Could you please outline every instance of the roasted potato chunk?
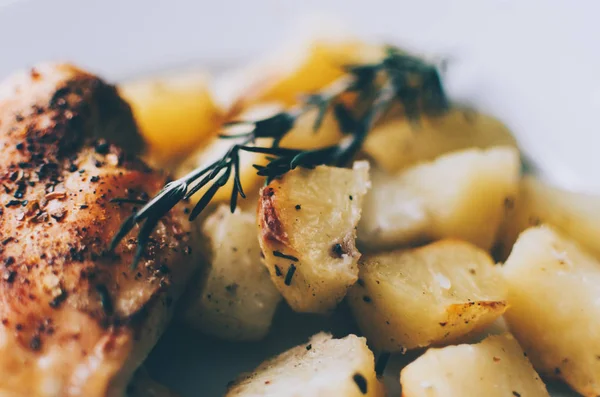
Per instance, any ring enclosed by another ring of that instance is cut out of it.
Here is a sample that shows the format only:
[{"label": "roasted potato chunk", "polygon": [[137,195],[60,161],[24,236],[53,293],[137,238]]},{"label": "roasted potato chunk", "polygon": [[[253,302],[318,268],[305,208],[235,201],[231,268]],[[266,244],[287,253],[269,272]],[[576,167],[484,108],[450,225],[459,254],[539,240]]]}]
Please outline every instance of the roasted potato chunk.
[{"label": "roasted potato chunk", "polygon": [[500,276],[488,254],[472,244],[456,240],[443,240],[423,247],[364,256],[359,263],[359,280],[348,293],[348,301],[360,328],[374,348],[392,352],[450,343],[472,335],[484,329],[502,315],[506,308],[506,293]]},{"label": "roasted potato chunk", "polygon": [[487,149],[470,149],[441,156],[432,162],[420,164],[396,174],[391,175],[375,171],[372,176],[373,187],[366,197],[358,232],[358,237],[361,249],[372,250],[410,245],[416,243],[450,237],[466,240],[486,249],[490,249],[494,243],[500,223],[504,217],[506,203],[514,200],[519,180],[519,155],[516,149],[509,147],[499,147]]},{"label": "roasted potato chunk", "polygon": [[356,40],[340,40],[332,38],[319,38],[306,42],[301,48],[295,47],[293,52],[284,51],[244,70],[233,76],[228,76],[229,81],[222,84],[223,97],[222,102],[230,105],[230,114],[234,114],[256,103],[280,102],[287,106],[295,105],[302,95],[313,93],[319,91],[342,76],[346,74],[345,66],[363,63],[376,62],[384,56],[383,46],[375,46]]},{"label": "roasted potato chunk", "polygon": [[468,113],[462,110],[453,110],[441,117],[424,118],[416,125],[403,117],[390,120],[375,127],[368,136],[362,149],[375,160],[379,166],[389,172],[396,172],[419,162],[430,161],[445,153],[472,147],[485,148],[496,146],[516,146],[516,141],[507,128],[498,120],[488,115],[473,113]]},{"label": "roasted potato chunk", "polygon": [[281,299],[281,295],[275,287],[262,263],[259,244],[256,235],[256,215],[237,211],[232,214],[228,206],[222,205],[203,222],[202,233],[208,244],[207,261],[204,274],[196,285],[190,288],[193,292],[188,298],[184,314],[186,321],[193,326],[207,333],[224,339],[237,340],[259,340],[267,334],[277,306]]},{"label": "roasted potato chunk", "polygon": [[451,397],[474,396],[503,397],[512,396],[549,397],[546,387],[512,335],[505,334],[489,337],[477,344],[452,346],[438,349],[434,348],[430,349],[422,356],[401,371],[402,397]]},{"label": "roasted potato chunk", "polygon": [[275,284],[290,306],[296,311],[322,313],[332,310],[345,295],[348,288],[356,282],[358,273],[357,260],[361,256],[355,246],[356,226],[360,217],[362,200],[369,186],[368,167],[367,162],[357,162],[352,170],[325,166],[319,166],[312,170],[297,168],[263,188],[260,195],[258,220],[260,244],[265,257],[264,261]]},{"label": "roasted potato chunk", "polygon": [[600,258],[600,245],[598,241],[600,234],[600,196],[571,192],[559,189],[546,184],[531,176],[525,176],[520,183],[519,190],[515,204],[509,211],[506,219],[501,229],[497,251],[501,259],[507,258],[520,233],[529,227],[538,225],[543,223],[551,225],[561,232],[569,236],[575,240],[598,258]]},{"label": "roasted potato chunk", "polygon": [[204,144],[217,133],[223,118],[223,111],[216,105],[211,92],[207,75],[203,73],[193,72],[176,74],[136,80],[120,85],[119,90],[122,95],[131,105],[135,118],[143,137],[149,145],[149,159],[158,165],[171,165],[180,163],[185,156],[198,147]]},{"label": "roasted potato chunk", "polygon": [[239,378],[229,389],[225,397],[313,397],[317,396],[372,397],[384,396],[385,392],[375,373],[373,353],[368,349],[365,339],[351,334],[342,339],[332,339],[331,335],[321,333],[312,337],[308,344],[297,346],[278,356],[263,363],[251,373]]},{"label": "roasted potato chunk", "polygon": [[543,375],[562,379],[578,392],[586,396],[600,396],[600,339],[597,334],[600,329],[600,263],[578,245],[547,226],[529,228],[521,234],[502,270],[508,285],[508,299],[510,306],[505,317],[511,330],[529,356],[535,368]]}]

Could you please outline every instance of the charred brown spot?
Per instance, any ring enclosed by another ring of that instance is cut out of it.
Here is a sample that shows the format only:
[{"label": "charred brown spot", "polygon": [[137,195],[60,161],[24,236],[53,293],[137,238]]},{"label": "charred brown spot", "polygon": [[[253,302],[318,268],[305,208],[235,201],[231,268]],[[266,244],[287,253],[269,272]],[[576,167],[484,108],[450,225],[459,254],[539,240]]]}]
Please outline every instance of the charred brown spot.
[{"label": "charred brown spot", "polygon": [[262,189],[260,204],[261,216],[260,221],[261,231],[264,239],[273,242],[277,242],[283,244],[288,244],[288,238],[287,234],[284,230],[284,227],[277,213],[275,206],[275,190],[271,187],[268,186]]}]

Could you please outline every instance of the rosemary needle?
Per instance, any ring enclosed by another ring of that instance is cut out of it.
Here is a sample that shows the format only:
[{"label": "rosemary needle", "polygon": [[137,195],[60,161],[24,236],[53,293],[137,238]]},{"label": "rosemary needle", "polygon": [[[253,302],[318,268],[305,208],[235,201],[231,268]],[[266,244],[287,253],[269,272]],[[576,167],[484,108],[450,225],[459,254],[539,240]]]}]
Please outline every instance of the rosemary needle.
[{"label": "rosemary needle", "polygon": [[[190,213],[190,220],[194,219],[205,209],[219,189],[223,188],[233,175],[233,184],[230,201],[231,212],[236,210],[238,196],[245,197],[240,175],[240,152],[253,152],[268,155],[268,163],[264,165],[253,165],[258,175],[266,177],[267,183],[297,167],[311,168],[323,164],[346,166],[357,154],[373,125],[396,103],[402,106],[405,117],[416,123],[422,115],[440,115],[448,110],[449,104],[437,68],[419,58],[406,54],[394,47],[386,47],[386,54],[379,63],[354,65],[346,67],[346,74],[319,92],[303,97],[298,106],[257,121],[240,120],[227,123],[224,127],[246,125],[247,132],[231,134],[222,133],[219,138],[236,140],[222,158],[206,167],[196,169],[178,180],[166,184],[161,191],[137,212],[125,220],[111,242],[110,251],[114,250],[120,241],[138,224],[142,224],[138,236],[138,244],[133,265],[135,267],[142,256],[151,234],[161,218],[182,200],[188,199],[205,186],[209,186]],[[328,111],[332,109],[341,131],[346,135],[336,144],[322,148],[309,150],[279,147],[280,142],[293,127],[299,117],[312,109],[318,109],[313,127],[315,131],[319,130]],[[350,110],[339,99],[347,93],[355,93],[356,98]],[[267,146],[254,145],[258,138],[269,138],[272,143]],[[142,202],[115,198],[116,202],[142,204]]]}]

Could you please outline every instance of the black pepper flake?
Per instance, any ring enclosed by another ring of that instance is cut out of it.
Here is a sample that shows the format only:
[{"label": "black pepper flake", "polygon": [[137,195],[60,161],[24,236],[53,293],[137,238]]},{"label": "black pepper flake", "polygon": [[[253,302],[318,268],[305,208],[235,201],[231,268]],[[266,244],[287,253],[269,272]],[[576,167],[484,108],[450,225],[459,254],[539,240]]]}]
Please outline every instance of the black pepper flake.
[{"label": "black pepper flake", "polygon": [[16,149],[20,151],[21,150],[23,150],[25,146],[24,143],[21,142],[16,144]]},{"label": "black pepper flake", "polygon": [[338,243],[337,243],[332,246],[332,253],[339,258],[340,258],[343,256],[344,252],[342,245]]},{"label": "black pepper flake", "polygon": [[301,209],[301,205],[299,204],[298,203],[295,207],[296,210],[300,210]]},{"label": "black pepper flake", "polygon": [[238,284],[237,283],[233,283],[226,286],[225,287],[226,291],[231,294],[234,295],[236,292],[238,288]]},{"label": "black pepper flake", "polygon": [[276,257],[282,258],[290,260],[297,262],[299,260],[295,256],[283,254],[282,252],[278,251],[273,251],[273,255]]},{"label": "black pepper flake", "polygon": [[96,143],[95,148],[96,153],[101,154],[107,154],[109,151],[109,143],[104,140],[100,140]]},{"label": "black pepper flake", "polygon": [[192,251],[192,250],[191,246],[187,245],[189,246],[184,247],[184,251],[183,251],[185,255],[191,255]]},{"label": "black pepper flake", "polygon": [[309,351],[312,349],[312,345],[310,344],[309,343],[306,347],[306,350]]},{"label": "black pepper flake", "polygon": [[380,377],[382,376],[384,372],[390,357],[390,352],[381,352],[381,353],[378,358],[375,365],[375,371],[377,376]]},{"label": "black pepper flake", "polygon": [[16,272],[14,271],[5,270],[2,275],[2,279],[7,282],[10,283],[14,282],[16,276]]},{"label": "black pepper flake", "polygon": [[29,163],[25,162],[19,162],[18,164],[19,168],[25,169],[30,168],[33,166]]},{"label": "black pepper flake", "polygon": [[27,200],[23,200],[22,199],[21,204],[23,207],[28,206],[26,205],[30,202]]},{"label": "black pepper flake", "polygon": [[93,176],[89,179],[91,180],[89,181],[94,183],[99,181],[100,179],[100,177],[98,176]]},{"label": "black pepper flake", "polygon": [[110,295],[106,286],[102,284],[98,284],[97,286],[96,284],[96,290],[100,297],[100,302],[105,313],[108,316],[112,315],[114,310],[113,304]]},{"label": "black pepper flake", "polygon": [[81,204],[79,208],[81,209],[85,209],[89,208],[89,206],[85,204],[82,205]]},{"label": "black pepper flake", "polygon": [[362,287],[366,286],[365,285],[364,280],[359,278],[357,281],[357,284]]},{"label": "black pepper flake", "polygon": [[290,267],[289,267],[285,277],[284,283],[286,286],[290,286],[292,281],[293,276],[296,270],[296,266],[293,264],[291,264]]},{"label": "black pepper flake", "polygon": [[15,263],[15,258],[12,256],[10,256],[6,258],[4,262],[5,267],[8,267]]},{"label": "black pepper flake", "polygon": [[73,164],[70,164],[69,168],[69,172],[76,172],[78,169],[77,165],[76,165],[72,163]]},{"label": "black pepper flake", "polygon": [[445,327],[447,324],[447,322],[439,322],[439,324],[441,327]]},{"label": "black pepper flake", "polygon": [[353,200],[353,196],[351,195],[349,195],[349,200],[353,201],[351,200]]},{"label": "black pepper flake", "polygon": [[8,237],[2,241],[2,245],[6,245],[14,240],[14,237]]},{"label": "black pepper flake", "polygon": [[32,350],[37,351],[41,349],[41,340],[39,336],[37,335],[35,335],[31,340],[29,345]]},{"label": "black pepper flake", "polygon": [[24,117],[20,114],[16,114],[15,116],[15,120],[18,122],[20,122],[24,120]]},{"label": "black pepper flake", "polygon": [[275,272],[276,276],[280,277],[280,276],[284,275],[283,274],[279,266],[277,265],[275,265],[274,268],[275,268]]},{"label": "black pepper flake", "polygon": [[370,297],[365,295],[364,297],[363,295],[363,301],[367,303],[371,303],[372,301],[372,299]]},{"label": "black pepper flake", "polygon": [[521,397],[521,394],[516,391],[512,391],[512,394],[516,397]]},{"label": "black pepper flake", "polygon": [[361,393],[366,395],[368,390],[367,385],[367,381],[363,375],[359,373],[357,373],[353,375],[353,381],[355,382]]},{"label": "black pepper flake", "polygon": [[62,291],[60,295],[56,296],[53,300],[49,302],[50,307],[54,308],[58,308],[61,304],[61,303],[65,301],[67,297],[67,293],[64,291]]},{"label": "black pepper flake", "polygon": [[5,205],[5,207],[17,206],[21,204],[22,203],[18,200],[9,200]]}]

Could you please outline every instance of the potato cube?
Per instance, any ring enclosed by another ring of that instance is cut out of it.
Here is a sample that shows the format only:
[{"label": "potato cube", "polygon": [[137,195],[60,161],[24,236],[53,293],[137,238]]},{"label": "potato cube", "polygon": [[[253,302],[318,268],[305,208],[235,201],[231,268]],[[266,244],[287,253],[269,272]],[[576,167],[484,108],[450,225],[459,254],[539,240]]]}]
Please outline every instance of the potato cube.
[{"label": "potato cube", "polygon": [[298,168],[289,172],[262,189],[259,201],[259,213],[258,220],[260,244],[265,258],[265,263],[275,284],[290,306],[296,311],[323,313],[330,312],[345,295],[348,288],[356,282],[358,273],[357,260],[361,256],[355,246],[356,226],[360,218],[362,199],[369,187],[368,166],[367,162],[356,162],[353,169],[320,166],[311,170]]},{"label": "potato cube", "polygon": [[401,375],[402,397],[452,397],[475,396],[498,397],[549,397],[546,387],[512,335],[505,334],[489,337],[477,344],[452,346],[438,349],[434,348],[430,349],[422,356],[402,370]]},{"label": "potato cube", "polygon": [[435,345],[448,344],[478,333],[494,322],[506,310],[506,295],[501,276],[488,254],[472,244],[456,240],[443,240],[422,247],[411,249],[364,256],[359,263],[359,282],[348,292],[348,301],[361,330],[374,348],[393,352]]}]

